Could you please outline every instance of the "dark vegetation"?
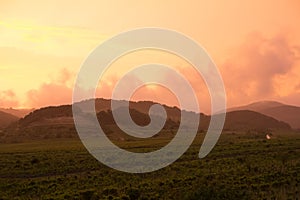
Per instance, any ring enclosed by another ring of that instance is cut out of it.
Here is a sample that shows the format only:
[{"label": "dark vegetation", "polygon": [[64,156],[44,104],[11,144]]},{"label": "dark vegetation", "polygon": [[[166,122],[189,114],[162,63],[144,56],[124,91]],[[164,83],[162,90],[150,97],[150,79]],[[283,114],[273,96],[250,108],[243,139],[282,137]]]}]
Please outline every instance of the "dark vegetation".
[{"label": "dark vegetation", "polygon": [[[225,132],[221,137],[217,145],[205,159],[198,159],[197,156],[203,136],[201,133],[189,150],[177,161],[166,168],[148,174],[130,174],[117,171],[109,168],[100,163],[89,154],[77,139],[45,140],[37,142],[13,144],[1,144],[0,149],[0,199],[123,199],[295,199],[299,199],[300,183],[300,138],[298,134],[286,133],[273,133],[271,140],[265,140],[264,133]],[[164,143],[164,139],[155,139],[148,141],[135,141],[123,143],[119,142],[119,146],[129,150],[140,149],[137,151],[149,151],[155,146]]]}]

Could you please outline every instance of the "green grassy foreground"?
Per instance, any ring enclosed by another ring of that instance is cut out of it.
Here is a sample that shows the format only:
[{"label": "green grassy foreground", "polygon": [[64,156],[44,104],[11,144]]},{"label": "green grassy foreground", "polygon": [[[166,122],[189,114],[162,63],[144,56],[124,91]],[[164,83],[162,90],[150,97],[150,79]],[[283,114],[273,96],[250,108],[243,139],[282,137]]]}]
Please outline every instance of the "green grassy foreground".
[{"label": "green grassy foreground", "polygon": [[[189,150],[177,161],[171,165],[161,170],[145,174],[130,174],[117,171],[109,168],[100,163],[87,152],[79,140],[74,139],[48,140],[38,142],[14,144],[0,144],[0,199],[248,199],[300,199],[300,134],[292,133],[275,134],[271,140],[265,140],[264,135],[260,135],[240,133],[224,133],[211,153],[205,159],[198,159],[197,157],[203,136],[199,136]],[[155,139],[147,142],[135,141],[119,144],[133,151],[148,151],[167,142],[167,139]]]}]

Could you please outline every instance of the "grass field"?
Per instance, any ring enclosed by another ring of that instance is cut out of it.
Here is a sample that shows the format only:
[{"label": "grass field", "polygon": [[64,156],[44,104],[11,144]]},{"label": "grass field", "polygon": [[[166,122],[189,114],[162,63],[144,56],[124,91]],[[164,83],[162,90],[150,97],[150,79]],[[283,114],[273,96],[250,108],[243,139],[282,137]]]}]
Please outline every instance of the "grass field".
[{"label": "grass field", "polygon": [[[91,156],[82,145],[80,141],[75,139],[63,139],[38,141],[30,143],[10,144],[0,144],[0,199],[248,199],[300,199],[300,134],[292,133],[286,133],[274,134],[271,140],[265,140],[264,134],[234,133],[223,133],[218,143],[211,153],[205,159],[198,159],[198,153],[203,135],[198,136],[192,146],[181,158],[171,165],[155,172],[143,174],[130,174],[117,171],[106,167]],[[132,151],[148,151],[166,143],[168,139],[159,138],[149,141],[135,141],[118,144]]]}]

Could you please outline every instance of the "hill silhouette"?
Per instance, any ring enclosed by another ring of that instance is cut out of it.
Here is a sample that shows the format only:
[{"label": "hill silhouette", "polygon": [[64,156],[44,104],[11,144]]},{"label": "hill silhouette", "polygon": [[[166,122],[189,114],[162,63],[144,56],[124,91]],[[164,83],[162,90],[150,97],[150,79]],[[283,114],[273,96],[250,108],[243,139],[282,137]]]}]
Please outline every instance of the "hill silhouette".
[{"label": "hill silhouette", "polygon": [[31,112],[35,110],[33,109],[22,109],[6,108],[0,108],[0,111],[16,116],[19,118],[22,118],[27,115]]},{"label": "hill silhouette", "polygon": [[[2,137],[1,141],[13,141],[36,140],[52,138],[71,138],[78,137],[74,124],[71,105],[63,105],[61,106],[54,106],[42,108],[34,111],[28,115],[6,128]],[[241,111],[235,111],[227,113],[224,129],[227,130],[239,130],[243,131],[252,130],[260,131],[271,130],[290,130],[290,126],[286,123],[280,121],[273,118],[254,111],[243,110]],[[123,140],[128,138],[115,123],[110,106],[112,100],[100,99],[96,99],[95,107],[97,111],[97,117],[100,124],[106,134],[113,140]],[[132,118],[135,123],[141,126],[147,126],[150,122],[150,118],[148,114],[150,107],[157,103],[148,101],[143,101],[139,102],[130,102],[130,107],[129,111]],[[161,132],[164,132],[165,136],[172,137],[174,133],[176,133],[180,123],[181,111],[176,107],[171,107],[164,105],[167,115],[167,119]],[[208,128],[211,117],[202,113],[200,114],[186,111],[182,111],[188,116],[200,115],[199,132],[205,132]],[[118,105],[116,109],[124,110],[125,101],[117,101]],[[160,113],[153,113],[158,121],[161,118]],[[82,101],[83,105],[88,101]]]},{"label": "hill silhouette", "polygon": [[[31,113],[6,129],[6,138],[2,138],[2,140],[8,140],[18,142],[18,141],[35,140],[54,138],[74,138],[78,137],[76,132],[72,115],[72,109],[71,105],[63,105],[65,106],[50,107],[42,108]],[[112,114],[111,109],[106,111],[101,111],[97,113],[97,117],[100,124],[105,133],[111,138],[115,140],[124,139],[125,135],[121,129],[117,126]],[[130,109],[130,114],[132,118],[135,123],[141,126],[147,126],[150,122],[150,117],[146,114],[140,112],[134,109]],[[178,124],[170,119],[167,119],[165,124],[163,128],[165,130],[172,130],[178,128]],[[121,107],[117,109],[126,109]],[[161,116],[156,116],[159,118]]]},{"label": "hill silhouette", "polygon": [[[148,115],[149,109],[152,105],[157,104],[156,102],[148,101],[140,101],[136,102],[134,101],[130,101],[129,104],[129,108],[132,109],[136,110],[140,112]],[[95,108],[96,112],[111,110],[111,100],[108,99],[98,98],[96,99],[95,100]],[[180,120],[181,115],[181,111],[179,108],[175,107],[171,107],[166,105],[162,105],[166,111],[168,118],[172,119],[172,120],[176,121]],[[126,106],[127,102],[123,100],[112,100],[116,102],[117,108],[124,107]],[[84,105],[94,100],[86,100],[79,103],[84,107]],[[160,115],[159,112],[158,115]]]},{"label": "hill silhouette", "polygon": [[36,110],[25,116],[25,117],[20,119],[18,125],[21,127],[38,125],[39,123],[43,124],[43,123],[47,124],[51,124],[51,122],[61,124],[65,124],[63,119],[70,118],[73,122],[72,115],[73,117],[72,110],[72,106],[70,105],[64,105],[60,106],[54,106],[46,107]]},{"label": "hill silhouette", "polygon": [[20,119],[16,116],[12,115],[11,114],[0,111],[0,130],[7,127],[9,125],[14,122],[18,121]]},{"label": "hill silhouette", "polygon": [[[145,126],[149,124],[151,119],[150,118],[148,114],[146,114],[142,113],[135,109],[130,109],[129,112],[132,119],[137,125],[141,126]],[[109,111],[101,111],[97,114],[98,120],[101,125],[115,125],[116,123],[115,121],[111,110],[107,110]],[[164,128],[165,129],[176,128],[174,127],[178,128],[178,123],[168,118],[165,123]],[[127,108],[123,107],[120,107],[122,108],[118,108],[120,112],[121,114],[123,109],[124,110]],[[155,116],[158,118],[161,118],[162,121],[164,119],[159,116]]]},{"label": "hill silhouette", "polygon": [[294,129],[300,129],[300,107],[289,105],[288,105],[273,101],[260,101],[262,102],[257,102],[247,105],[238,107],[230,108],[229,111],[240,110],[248,110],[255,111],[274,118],[280,121],[283,121],[287,123]]},{"label": "hill silhouette", "polygon": [[244,110],[240,110],[242,111],[235,111],[229,112],[227,113],[224,128],[226,130],[254,130],[263,131],[268,129],[287,130],[291,129],[290,125],[284,122],[279,121],[273,118],[254,111]]}]

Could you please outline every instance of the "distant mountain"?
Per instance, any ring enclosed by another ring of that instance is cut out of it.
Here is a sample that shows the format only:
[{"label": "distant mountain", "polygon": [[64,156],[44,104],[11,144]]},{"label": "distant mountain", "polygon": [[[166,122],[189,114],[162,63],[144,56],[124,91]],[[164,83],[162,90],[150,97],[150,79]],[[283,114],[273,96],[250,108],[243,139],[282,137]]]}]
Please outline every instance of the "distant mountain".
[{"label": "distant mountain", "polygon": [[[71,138],[78,137],[74,124],[71,105],[63,105],[61,106],[54,106],[42,108],[34,111],[17,122],[9,126],[2,135],[2,141],[9,141],[14,142],[28,140],[37,140],[51,138]],[[227,130],[239,130],[243,131],[252,130],[258,131],[283,129],[286,130],[290,130],[290,126],[271,117],[252,111],[235,111],[227,113],[224,129]],[[113,140],[122,140],[133,139],[125,135],[115,123],[110,106],[111,101],[103,99],[96,99],[96,106],[98,120],[105,133]],[[141,126],[149,125],[150,119],[148,114],[149,108],[156,102],[145,101],[140,102],[130,102],[130,114],[134,122]],[[180,124],[181,112],[178,108],[164,105],[167,115],[167,119],[162,131],[164,137],[168,137],[172,138],[176,132]],[[199,129],[200,132],[207,131],[211,117],[201,113]],[[199,114],[192,112],[183,111],[188,118],[186,121],[187,128],[191,122],[192,123],[191,117]],[[116,101],[117,105],[116,109],[125,110],[125,101]],[[156,120],[160,120],[162,114],[158,113],[154,113]],[[81,105],[85,105],[88,101],[83,101]]]},{"label": "distant mountain", "polygon": [[230,108],[229,107],[228,112],[238,110],[249,110],[258,111],[266,109],[269,109],[282,106],[284,106],[286,105],[279,102],[273,101],[258,101],[260,102],[255,102],[247,105],[241,106]]},{"label": "distant mountain", "polygon": [[257,112],[246,110],[238,110],[240,111],[236,111],[228,112],[226,115],[226,119],[224,127],[224,130],[252,130],[263,131],[269,129],[274,130],[272,129],[279,130],[287,130],[291,129],[290,125],[284,122],[279,121],[271,117],[262,114]]},{"label": "distant mountain", "polygon": [[7,113],[0,111],[0,130],[7,127],[10,124],[19,120],[19,118],[15,116],[8,113]]},{"label": "distant mountain", "polygon": [[21,109],[5,108],[0,108],[0,111],[11,114],[12,115],[16,116],[20,118],[24,117],[25,116],[31,112],[35,110],[33,109]]},{"label": "distant mountain", "polygon": [[273,101],[260,101],[262,102],[258,102],[247,105],[228,109],[228,111],[241,110],[250,110],[258,112],[268,116],[270,116],[280,121],[286,122],[287,123],[294,129],[300,129],[300,107],[288,105]]}]

